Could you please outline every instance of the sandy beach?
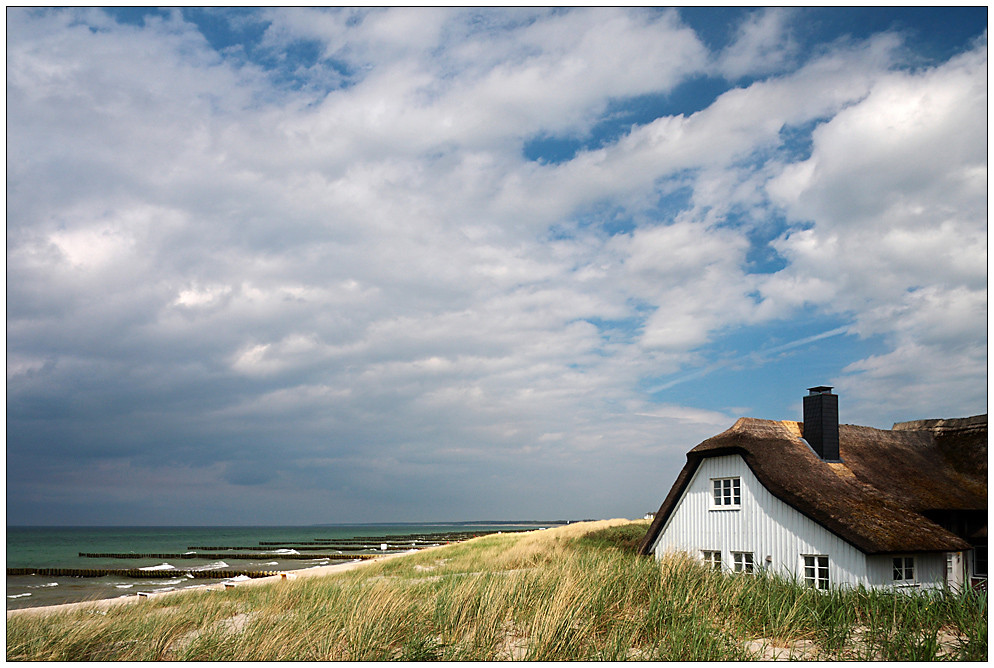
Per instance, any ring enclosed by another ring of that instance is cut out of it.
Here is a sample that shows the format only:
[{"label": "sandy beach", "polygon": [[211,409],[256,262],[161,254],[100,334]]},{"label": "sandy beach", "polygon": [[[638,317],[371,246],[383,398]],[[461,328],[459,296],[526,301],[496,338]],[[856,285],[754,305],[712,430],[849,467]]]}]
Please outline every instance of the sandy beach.
[{"label": "sandy beach", "polygon": [[[183,589],[166,591],[145,596],[140,594],[104,599],[47,606],[40,606],[6,611],[8,619],[16,615],[31,615],[67,613],[79,610],[103,610],[114,606],[139,604],[149,599],[201,590],[223,590],[233,584],[216,583],[193,589]],[[365,560],[333,565],[290,571],[274,576],[250,579],[233,583],[236,587],[248,587],[277,582],[288,579],[320,577],[349,571],[373,563],[404,556],[411,553],[396,553]],[[425,549],[435,549],[431,547]]]}]

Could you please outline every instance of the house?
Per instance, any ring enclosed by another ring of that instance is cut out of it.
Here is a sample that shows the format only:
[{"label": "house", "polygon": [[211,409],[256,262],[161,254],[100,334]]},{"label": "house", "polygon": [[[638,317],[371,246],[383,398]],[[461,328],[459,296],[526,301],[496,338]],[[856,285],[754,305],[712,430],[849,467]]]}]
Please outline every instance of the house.
[{"label": "house", "polygon": [[767,570],[792,576],[811,586],[824,589],[835,586],[958,587],[966,583],[987,585],[987,416],[897,423],[890,431],[838,423],[838,398],[829,387],[812,387],[804,398],[804,423],[741,418],[728,430],[695,446],[641,542],[640,553],[658,558],[671,549],[688,552],[717,569],[750,573]]}]

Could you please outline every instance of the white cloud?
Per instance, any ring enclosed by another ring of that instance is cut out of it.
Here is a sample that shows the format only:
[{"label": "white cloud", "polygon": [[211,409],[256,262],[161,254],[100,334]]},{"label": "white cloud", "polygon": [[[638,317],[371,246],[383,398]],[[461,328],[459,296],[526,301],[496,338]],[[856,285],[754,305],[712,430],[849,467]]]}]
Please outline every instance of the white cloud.
[{"label": "white cloud", "polygon": [[[684,451],[726,421],[722,410],[650,402],[639,383],[710,362],[706,347],[737,329],[795,315],[806,306],[854,320],[852,332],[887,339],[887,350],[840,372],[855,394],[892,385],[902,364],[925,352],[930,364],[917,381],[936,380],[944,358],[958,370],[945,380],[951,396],[962,396],[965,369],[987,354],[977,344],[986,275],[984,127],[986,48],[979,48],[940,67],[910,72],[894,70],[899,44],[893,35],[834,47],[790,71],[789,50],[764,47],[789,32],[790,14],[773,11],[752,15],[729,52],[743,72],[786,71],[724,94],[700,112],[659,117],[560,164],[538,164],[522,156],[523,143],[536,136],[588,137],[612,105],[642,94],[662,94],[714,67],[715,60],[676,12],[674,11],[272,10],[260,50],[276,58],[285,46],[312,39],[321,57],[294,73],[305,83],[294,89],[241,54],[225,58],[176,12],[139,28],[117,24],[100,11],[13,11],[8,22],[8,204],[8,389],[15,415],[44,415],[46,454],[72,436],[88,454],[151,461],[153,450],[229,481],[345,485],[350,471],[380,491],[416,472],[434,486],[472,473],[481,460],[504,471],[542,465],[516,481],[516,493],[553,471],[568,470],[580,478],[616,459],[657,457],[679,465]],[[774,243],[788,266],[772,277],[748,273],[754,232],[781,211],[792,228]],[[783,130],[816,124],[810,158],[792,163]],[[688,202],[668,210],[659,200],[682,191]],[[611,235],[604,228],[618,220],[631,230]],[[493,503],[507,488],[493,488],[484,500]]]},{"label": "white cloud", "polygon": [[845,109],[815,131],[813,155],[806,161],[786,168],[783,175],[770,183],[770,192],[792,218],[816,223],[807,233],[792,235],[779,243],[779,250],[794,261],[789,275],[838,276],[840,291],[852,295],[845,307],[851,306],[854,299],[894,298],[896,292],[918,285],[926,265],[930,282],[982,285],[987,272],[978,249],[986,245],[986,189],[981,175],[986,173],[986,148],[976,138],[985,136],[986,48],[971,52],[943,66],[920,73],[895,73],[881,80],[862,101]]},{"label": "white cloud", "polygon": [[414,12],[416,20],[406,28],[418,37],[399,41],[386,38],[405,11],[362,13],[357,29],[344,28],[352,13],[296,12],[280,13],[269,29],[282,45],[297,39],[317,39],[325,44],[325,55],[343,58],[358,72],[353,86],[330,93],[313,114],[287,123],[285,132],[305,144],[304,153],[376,157],[448,151],[454,147],[518,152],[521,142],[533,134],[586,133],[612,98],[636,95],[671,88],[690,72],[699,71],[704,49],[692,31],[681,25],[673,11],[650,15],[607,8],[582,12],[524,12],[522,26],[512,31],[479,30],[478,11]]},{"label": "white cloud", "polygon": [[883,336],[893,351],[849,365],[842,380],[861,399],[883,391],[888,384],[922,395],[907,403],[923,411],[940,407],[955,414],[957,401],[974,403],[984,387],[987,256],[986,147],[977,137],[986,137],[986,44],[940,66],[915,72],[895,72],[881,78],[864,99],[837,114],[814,132],[811,158],[788,167],[770,183],[770,193],[794,219],[814,223],[810,229],[781,238],[775,245],[791,264],[762,287],[764,295],[772,301],[806,302],[853,315],[854,331],[866,336]]},{"label": "white cloud", "polygon": [[728,45],[719,56],[717,65],[718,69],[724,76],[733,79],[748,75],[758,75],[770,73],[781,69],[797,52],[798,46],[790,34],[791,9],[777,7],[755,11],[739,26],[734,42]]}]

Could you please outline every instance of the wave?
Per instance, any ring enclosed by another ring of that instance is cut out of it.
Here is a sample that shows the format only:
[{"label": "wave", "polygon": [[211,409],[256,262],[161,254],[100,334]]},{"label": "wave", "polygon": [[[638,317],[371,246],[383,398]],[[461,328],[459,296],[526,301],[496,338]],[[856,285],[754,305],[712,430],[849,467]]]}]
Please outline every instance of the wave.
[{"label": "wave", "polygon": [[149,571],[171,570],[175,570],[175,568],[172,564],[164,563],[159,565],[139,568],[138,570]]},{"label": "wave", "polygon": [[272,553],[277,554],[290,554],[297,555],[301,554],[296,550],[287,548],[283,548],[277,549],[271,551]]},{"label": "wave", "polygon": [[24,593],[22,594],[8,595],[7,598],[10,599],[15,599],[24,597],[28,597],[32,595],[31,593]]},{"label": "wave", "polygon": [[219,561],[201,566],[188,569],[194,571],[217,570],[222,569],[229,568],[229,564],[224,561]]},{"label": "wave", "polygon": [[119,584],[114,586],[116,587],[114,588],[123,589],[128,589],[133,587],[135,585],[131,584]]}]

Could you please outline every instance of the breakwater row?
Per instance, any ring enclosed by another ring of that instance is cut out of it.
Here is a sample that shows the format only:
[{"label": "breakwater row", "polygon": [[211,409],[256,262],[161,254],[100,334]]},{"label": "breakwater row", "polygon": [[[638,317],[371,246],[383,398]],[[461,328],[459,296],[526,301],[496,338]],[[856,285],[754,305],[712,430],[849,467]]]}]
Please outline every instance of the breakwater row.
[{"label": "breakwater row", "polygon": [[315,560],[319,559],[342,560],[367,559],[382,555],[384,553],[376,554],[286,554],[282,553],[278,555],[268,554],[204,553],[79,553],[79,557],[88,558],[121,559],[231,559],[252,560],[269,559],[278,556],[279,559],[296,560]]},{"label": "breakwater row", "polygon": [[[325,544],[317,545],[285,544],[281,545],[281,549],[290,549],[298,551],[309,551],[314,552],[331,549],[341,550],[345,552],[371,549],[380,550],[383,543],[347,543],[333,545]],[[263,549],[259,546],[189,546],[187,550],[212,551],[258,550]],[[403,544],[397,543],[387,544],[396,549],[410,549],[414,547],[426,547],[438,544],[436,543],[418,543],[411,541]],[[265,556],[280,556],[287,553],[270,550],[265,552]]]},{"label": "breakwater row", "polygon": [[[318,538],[313,540],[296,542],[295,545],[334,545],[356,543],[406,543],[417,542],[437,544],[452,542],[457,542],[495,533],[512,533],[533,530],[531,529],[504,529],[500,531],[487,530],[428,533],[400,534],[391,534],[375,536],[358,536],[350,538]],[[270,546],[282,546],[288,544],[280,541],[259,541],[259,545]]]},{"label": "breakwater row", "polygon": [[[462,541],[499,532],[493,531],[462,531],[425,534],[395,534],[346,538],[320,538],[290,542],[282,541],[259,541],[257,546],[232,545],[188,546],[188,550],[207,551],[276,549],[318,552],[330,547],[344,551],[365,550],[382,550],[382,545],[386,544],[396,549],[420,548]],[[526,530],[520,529],[501,532],[506,533]],[[286,553],[280,552],[279,556],[286,559]],[[311,555],[313,559],[318,555]]]},{"label": "breakwater row", "polygon": [[178,576],[185,576],[197,579],[228,579],[241,576],[252,578],[259,578],[279,575],[279,571],[219,570],[183,570],[179,569],[157,570],[129,569],[89,569],[67,568],[7,568],[7,576],[28,575],[33,575],[57,577],[96,577],[113,576],[129,578],[152,579],[174,578]]}]

